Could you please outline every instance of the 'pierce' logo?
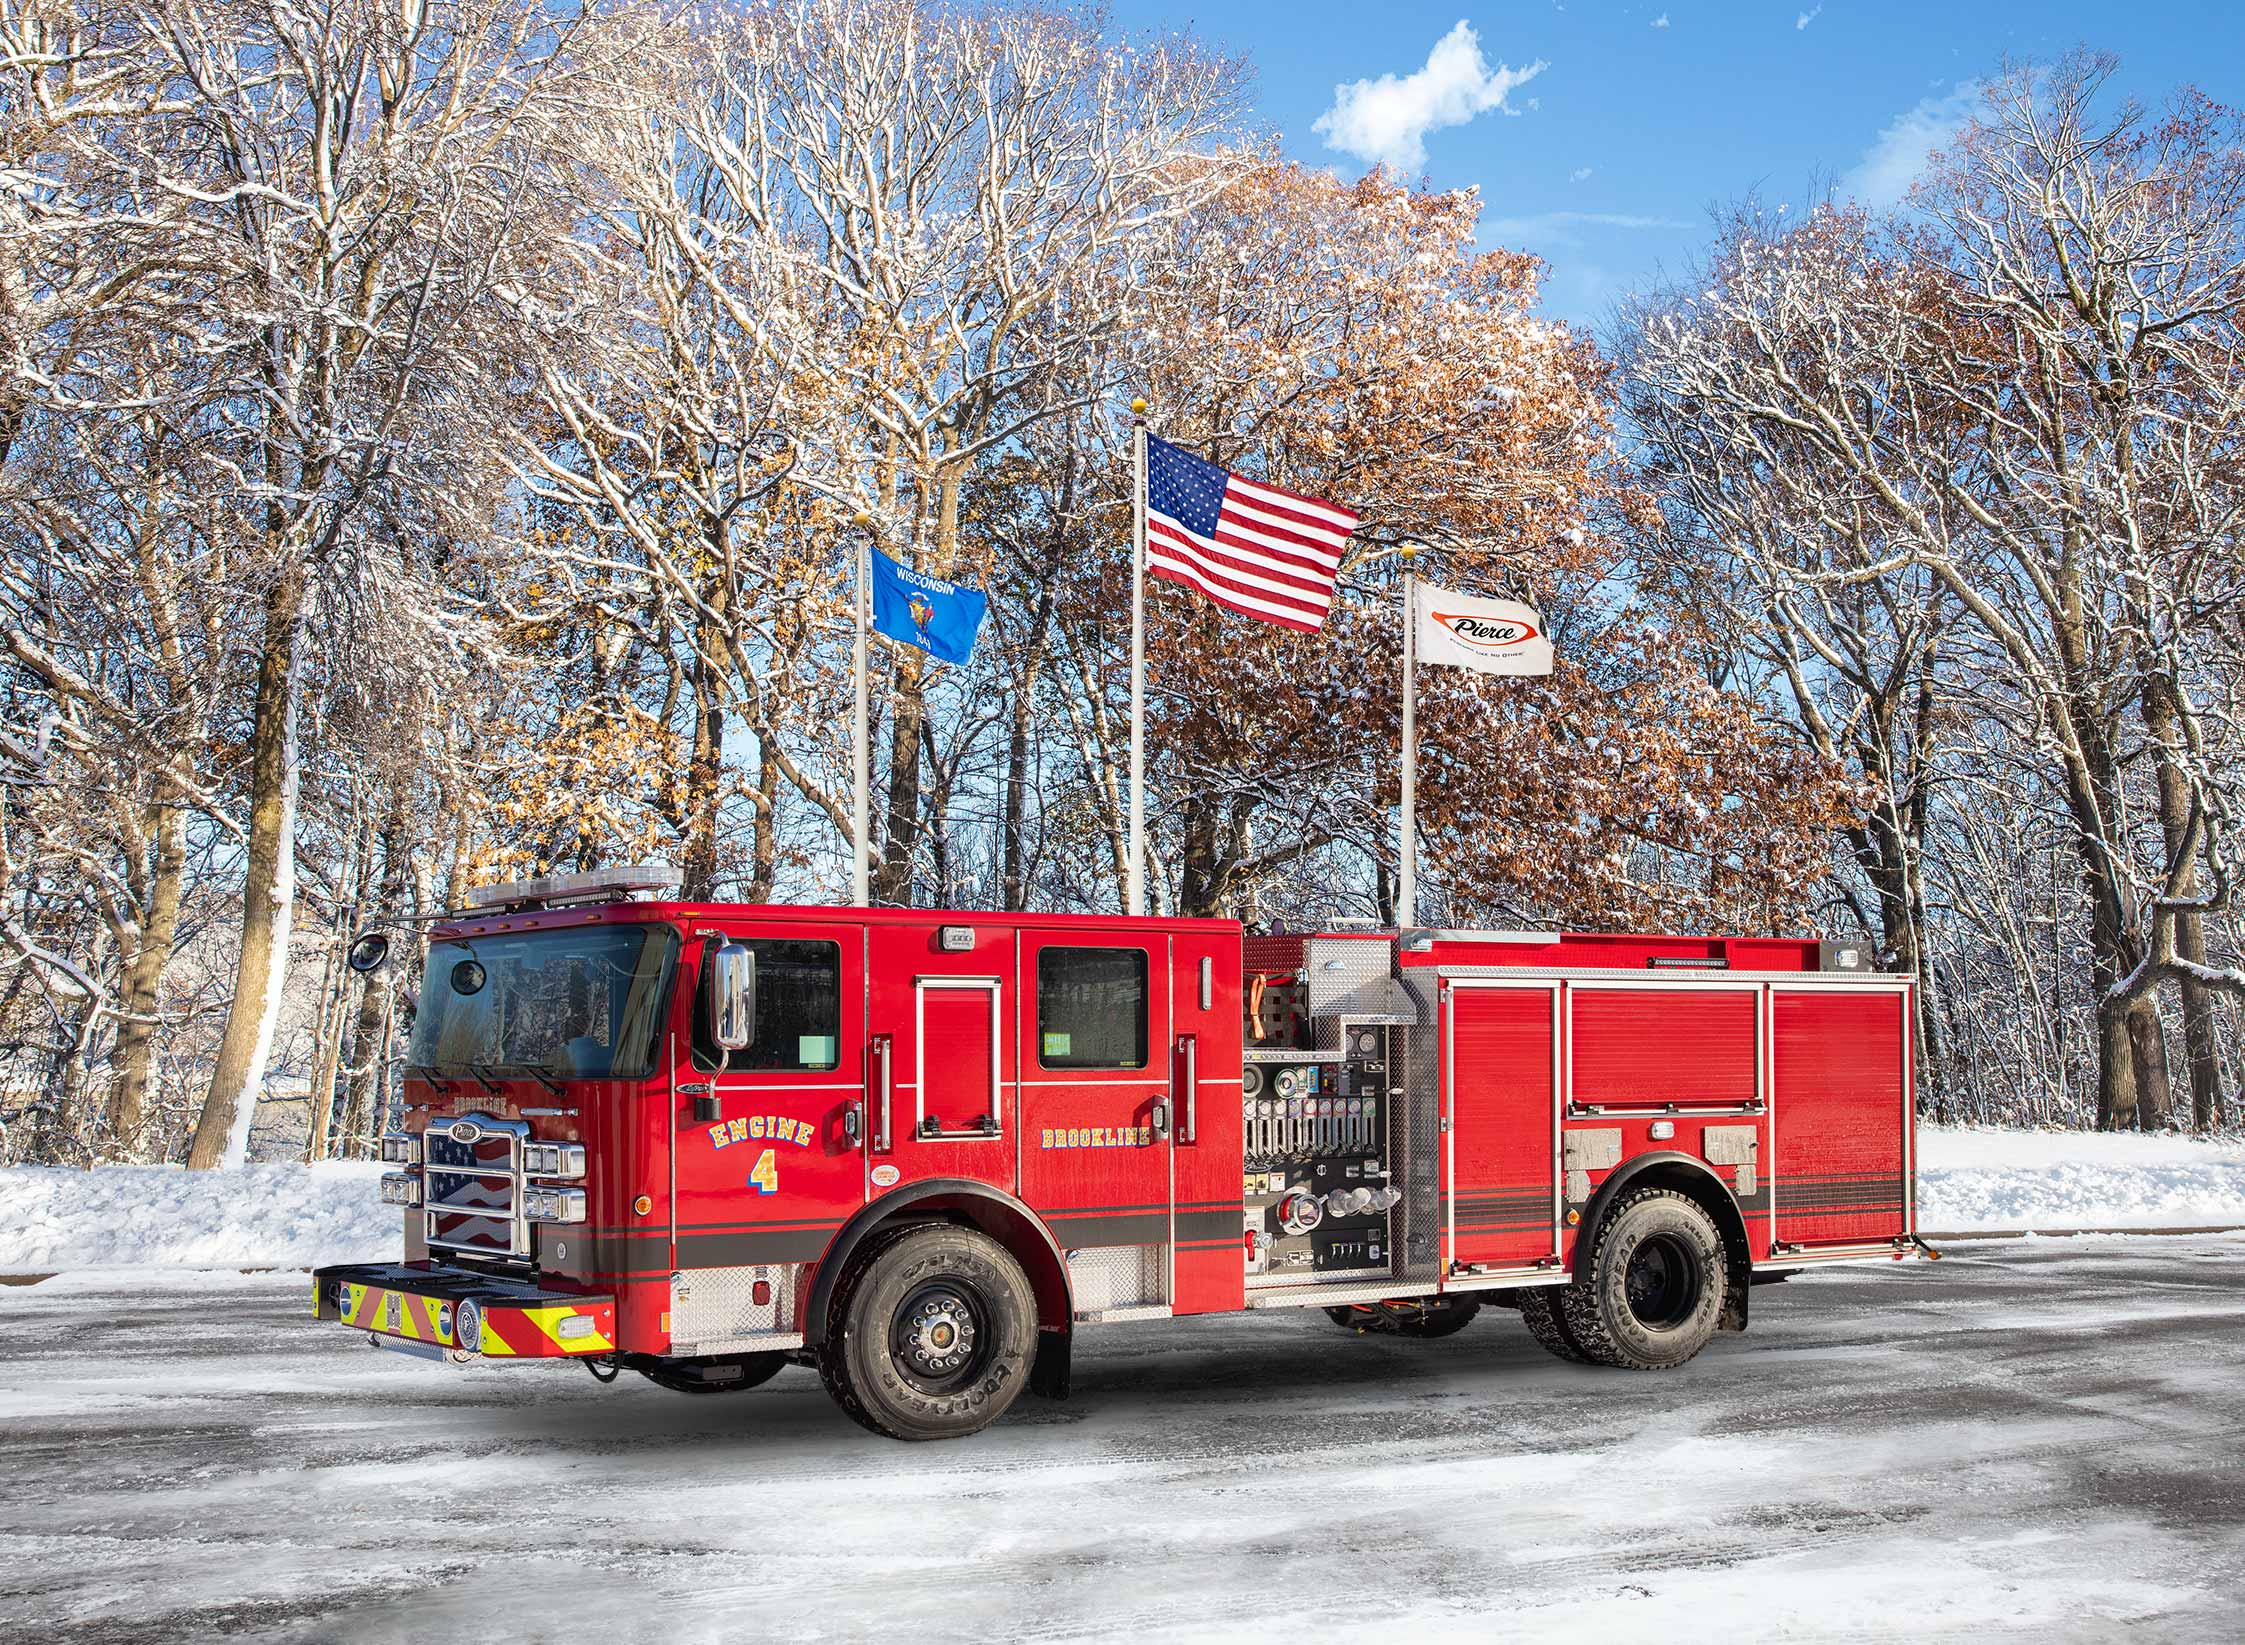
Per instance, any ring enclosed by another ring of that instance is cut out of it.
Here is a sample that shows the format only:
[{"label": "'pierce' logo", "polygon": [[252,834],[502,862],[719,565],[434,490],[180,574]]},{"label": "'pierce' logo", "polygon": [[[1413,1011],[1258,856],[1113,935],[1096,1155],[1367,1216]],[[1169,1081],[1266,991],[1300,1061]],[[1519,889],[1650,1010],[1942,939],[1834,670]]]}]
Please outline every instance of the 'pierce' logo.
[{"label": "'pierce' logo", "polygon": [[1487,619],[1469,615],[1434,612],[1435,621],[1447,627],[1458,640],[1474,650],[1491,651],[1508,649],[1541,637],[1533,625],[1521,621]]}]

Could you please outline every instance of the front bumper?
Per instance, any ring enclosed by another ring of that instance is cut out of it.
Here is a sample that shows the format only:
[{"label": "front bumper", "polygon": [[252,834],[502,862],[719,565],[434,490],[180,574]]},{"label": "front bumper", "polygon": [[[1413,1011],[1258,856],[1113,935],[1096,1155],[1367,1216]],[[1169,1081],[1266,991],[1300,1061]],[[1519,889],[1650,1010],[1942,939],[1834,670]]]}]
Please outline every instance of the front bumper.
[{"label": "front bumper", "polygon": [[382,1338],[466,1357],[514,1358],[571,1357],[614,1353],[616,1340],[615,1303],[611,1296],[544,1291],[533,1285],[449,1269],[401,1264],[365,1264],[328,1267],[313,1271],[314,1316],[339,1322]]}]

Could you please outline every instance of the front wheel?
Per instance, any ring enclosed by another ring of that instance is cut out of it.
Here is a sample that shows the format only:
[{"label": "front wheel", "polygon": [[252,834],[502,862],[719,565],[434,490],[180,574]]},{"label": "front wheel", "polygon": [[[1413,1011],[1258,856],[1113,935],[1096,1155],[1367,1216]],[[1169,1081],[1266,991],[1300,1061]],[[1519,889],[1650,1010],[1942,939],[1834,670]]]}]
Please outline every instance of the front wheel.
[{"label": "front wheel", "polygon": [[1034,1294],[1020,1266],[999,1243],[976,1230],[927,1224],[881,1242],[853,1269],[836,1301],[818,1363],[829,1392],[853,1419],[875,1432],[907,1441],[956,1438],[977,1432],[1002,1416],[1022,1391],[1035,1356],[1037,1323]]},{"label": "front wheel", "polygon": [[1582,1279],[1559,1289],[1556,1301],[1568,1343],[1594,1363],[1627,1369],[1658,1370],[1680,1366],[1701,1352],[1716,1330],[1726,1294],[1727,1267],[1723,1241],[1706,1211],[1689,1197],[1671,1190],[1647,1188],[1623,1194],[1600,1225]]}]

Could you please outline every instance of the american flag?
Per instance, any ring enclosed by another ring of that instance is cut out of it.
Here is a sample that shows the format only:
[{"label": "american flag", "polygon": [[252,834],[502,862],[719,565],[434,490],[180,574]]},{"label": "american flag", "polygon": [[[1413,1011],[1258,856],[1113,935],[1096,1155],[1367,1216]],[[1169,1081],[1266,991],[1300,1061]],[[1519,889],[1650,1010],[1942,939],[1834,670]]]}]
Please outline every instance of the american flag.
[{"label": "american flag", "polygon": [[1147,436],[1147,569],[1188,585],[1230,610],[1302,631],[1318,632],[1330,609],[1341,558],[1358,516],[1349,509],[1242,478],[1167,442]]}]

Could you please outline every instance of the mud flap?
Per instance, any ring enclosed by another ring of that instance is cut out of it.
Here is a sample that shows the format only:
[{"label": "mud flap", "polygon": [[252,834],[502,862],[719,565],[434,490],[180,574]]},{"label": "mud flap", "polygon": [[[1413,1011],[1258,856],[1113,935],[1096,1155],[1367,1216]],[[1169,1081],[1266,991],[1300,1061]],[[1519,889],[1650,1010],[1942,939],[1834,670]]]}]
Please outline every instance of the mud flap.
[{"label": "mud flap", "polygon": [[1055,1400],[1067,1399],[1070,1389],[1070,1364],[1072,1333],[1064,1330],[1041,1330],[1028,1382],[1028,1391],[1040,1397]]}]

